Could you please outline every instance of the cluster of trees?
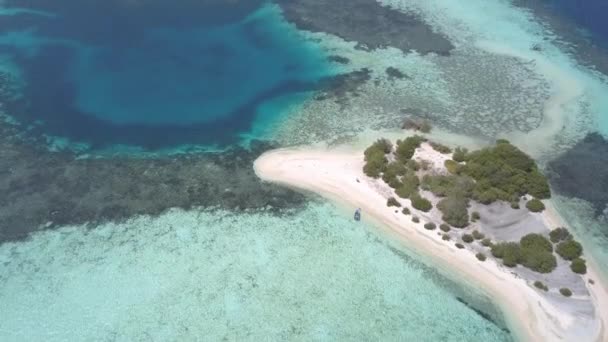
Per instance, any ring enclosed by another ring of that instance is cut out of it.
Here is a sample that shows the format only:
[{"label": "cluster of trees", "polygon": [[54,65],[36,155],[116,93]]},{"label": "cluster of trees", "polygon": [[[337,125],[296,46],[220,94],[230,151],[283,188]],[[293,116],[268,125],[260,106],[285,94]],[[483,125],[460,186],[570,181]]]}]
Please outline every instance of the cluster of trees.
[{"label": "cluster of trees", "polygon": [[452,153],[452,149],[449,147],[439,143],[434,142],[430,142],[431,147],[436,151],[443,154],[447,154]]},{"label": "cluster of trees", "polygon": [[491,248],[492,255],[502,260],[504,265],[508,267],[514,267],[519,264],[532,270],[541,273],[551,273],[557,266],[557,261],[553,253],[553,245],[547,238],[539,234],[532,233],[521,238],[519,243],[515,242],[504,242],[493,244]]},{"label": "cluster of trees", "polygon": [[533,199],[532,199],[526,203],[526,208],[532,212],[541,212],[545,209],[545,205],[539,200],[535,198]]},{"label": "cluster of trees", "polygon": [[574,273],[585,274],[587,270],[586,261],[581,258],[583,252],[583,248],[581,244],[573,239],[572,235],[566,228],[561,227],[551,230],[549,235],[550,239],[556,246],[555,250],[558,255],[564,259],[571,262],[570,267]]},{"label": "cluster of trees", "polygon": [[416,148],[420,147],[421,143],[425,141],[425,138],[417,135],[415,135],[402,140],[397,140],[397,147],[395,153],[397,159],[405,163],[409,161],[413,156],[415,152]]},{"label": "cluster of trees", "polygon": [[556,250],[557,254],[561,256],[563,259],[571,261],[581,256],[583,251],[582,246],[578,241],[572,240],[563,241],[557,244]]},{"label": "cluster of trees", "polygon": [[562,227],[559,227],[552,230],[549,235],[551,242],[556,243],[563,241],[571,240],[573,238],[571,234],[567,229]]},{"label": "cluster of trees", "polygon": [[550,189],[546,178],[538,169],[533,159],[506,140],[498,140],[495,146],[471,152],[466,152],[458,158],[467,161],[459,170],[460,174],[472,177],[476,182],[473,191],[473,198],[481,203],[489,204],[499,200],[517,203],[522,195],[529,194],[539,199],[550,198]]},{"label": "cluster of trees", "polygon": [[413,207],[424,212],[429,212],[432,208],[433,207],[431,202],[427,199],[423,197],[417,192],[409,196]]},{"label": "cluster of trees", "polygon": [[557,261],[553,252],[555,243],[555,252],[562,258],[571,262],[570,267],[573,272],[580,274],[585,274],[587,269],[585,260],[581,258],[583,249],[580,243],[572,239],[572,235],[564,228],[556,228],[550,232],[550,240],[540,234],[531,233],[521,238],[519,242],[504,242],[493,244],[487,239],[482,240],[483,246],[490,246],[492,255],[502,260],[504,265],[510,267],[514,267],[519,264],[532,270],[541,273],[549,273],[555,269],[557,265]]},{"label": "cluster of trees", "polygon": [[392,151],[392,146],[391,142],[386,139],[379,139],[364,151],[365,163],[363,170],[366,175],[373,178],[380,178],[381,173],[385,171],[388,165],[388,160],[385,156]]}]

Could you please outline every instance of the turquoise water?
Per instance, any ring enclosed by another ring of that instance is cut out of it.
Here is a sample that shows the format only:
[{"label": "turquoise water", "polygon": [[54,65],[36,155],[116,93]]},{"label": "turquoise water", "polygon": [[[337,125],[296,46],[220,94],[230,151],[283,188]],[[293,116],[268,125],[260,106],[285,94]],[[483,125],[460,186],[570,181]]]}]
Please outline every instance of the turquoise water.
[{"label": "turquoise water", "polygon": [[[566,148],[589,129],[607,132],[605,85],[551,44],[551,39],[527,13],[510,7],[508,1],[471,0],[467,1],[383,0],[384,4],[417,12],[454,41],[456,48],[450,58],[401,53],[395,50],[363,51],[334,37],[314,36],[320,41],[306,40],[280,17],[276,7],[257,4],[201,11],[202,1],[184,1],[182,5],[150,0],[151,7],[131,8],[136,2],[107,0],[92,7],[85,2],[35,0],[27,10],[15,0],[0,18],[0,62],[23,82],[23,99],[12,104],[12,115],[25,122],[38,122],[37,131],[100,147],[128,144],[141,148],[160,149],[182,144],[229,145],[262,137],[272,138],[282,129],[287,142],[316,142],[321,132],[330,137],[367,128],[392,128],[403,119],[401,109],[416,106],[429,111],[439,127],[462,133],[472,125],[492,138],[516,127],[530,134],[516,141],[535,151],[536,146]],[[73,227],[38,233],[26,241],[0,244],[0,341],[45,340],[222,340],[347,340],[498,341],[512,338],[502,328],[483,317],[487,313],[501,321],[488,300],[441,276],[412,257],[392,249],[368,227],[353,224],[346,215],[325,204],[312,203],[302,211],[275,214],[215,211],[170,212],[157,218],[137,218],[122,224],[105,224],[95,228]],[[350,59],[349,69],[370,68],[373,81],[343,106],[309,101],[315,81],[333,71],[325,60],[325,49]],[[581,86],[582,92],[560,106],[565,112],[550,118],[562,123],[552,135],[536,135],[539,123],[533,120],[549,97],[564,84]],[[386,67],[397,67],[409,77],[401,83],[383,83]],[[557,76],[537,70],[535,60],[550,64],[563,73]],[[582,237],[593,240],[602,227],[579,224],[574,229],[593,228]],[[162,12],[180,13],[181,22],[170,21]],[[542,54],[529,49],[538,42],[546,42]],[[487,47],[504,47],[505,53],[488,51]],[[286,129],[293,115],[299,125]],[[457,298],[465,298],[479,313]]]},{"label": "turquoise water", "polygon": [[[306,40],[289,24],[285,22],[276,6],[259,2],[226,6],[190,1],[179,5],[157,1],[141,6],[110,2],[92,11],[90,5],[76,1],[63,0],[54,2],[34,1],[28,4],[14,3],[28,8],[11,7],[10,0],[1,14],[0,54],[19,68],[18,73],[24,84],[22,92],[27,101],[3,101],[11,114],[24,123],[37,122],[39,133],[70,139],[75,143],[87,143],[95,148],[121,144],[152,149],[160,149],[182,144],[198,144],[224,147],[241,142],[239,136],[250,133],[257,121],[258,107],[275,98],[312,90],[320,79],[331,74],[331,67],[324,52],[312,42]],[[263,115],[279,120],[291,102]]]},{"label": "turquoise water", "polygon": [[300,212],[282,217],[262,213],[240,214],[219,211],[187,212],[173,211],[157,218],[139,218],[124,224],[104,225],[93,230],[70,228],[36,234],[28,241],[0,245],[0,341],[114,340],[303,340],[334,341],[338,340],[503,341],[510,339],[510,335],[456,299],[452,283],[403,253],[397,253],[366,227],[354,222],[330,205],[313,203]]}]

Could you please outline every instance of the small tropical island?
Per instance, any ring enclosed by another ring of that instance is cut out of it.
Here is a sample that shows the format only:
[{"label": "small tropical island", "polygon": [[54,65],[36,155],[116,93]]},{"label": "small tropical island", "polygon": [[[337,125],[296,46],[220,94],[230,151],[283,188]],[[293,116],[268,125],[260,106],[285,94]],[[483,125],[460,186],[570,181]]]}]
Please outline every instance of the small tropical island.
[{"label": "small tropical island", "polygon": [[315,192],[351,210],[360,208],[363,219],[381,228],[388,227],[386,233],[413,251],[427,257],[432,264],[446,274],[470,281],[473,286],[479,287],[497,302],[505,314],[507,322],[522,340],[572,340],[601,341],[605,336],[605,327],[608,322],[608,291],[585,254],[582,246],[568,229],[551,204],[551,190],[546,177],[532,158],[506,140],[498,140],[491,145],[476,150],[448,146],[419,135],[409,135],[397,140],[378,139],[362,151],[346,147],[320,150],[304,149],[284,149],[267,152],[255,161],[256,174],[265,180]]}]

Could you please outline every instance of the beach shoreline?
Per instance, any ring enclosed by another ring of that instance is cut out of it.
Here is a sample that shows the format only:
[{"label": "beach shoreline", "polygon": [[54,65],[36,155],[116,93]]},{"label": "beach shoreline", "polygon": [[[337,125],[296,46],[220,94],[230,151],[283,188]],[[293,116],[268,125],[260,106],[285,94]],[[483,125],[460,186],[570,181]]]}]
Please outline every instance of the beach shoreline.
[{"label": "beach shoreline", "polygon": [[[518,339],[532,341],[574,340],[601,341],[606,339],[606,325],[608,321],[608,291],[597,275],[593,261],[589,260],[589,271],[585,277],[594,279],[596,284],[587,286],[594,303],[595,315],[591,320],[576,315],[550,301],[527,282],[494,261],[479,262],[473,253],[465,249],[456,249],[453,244],[443,243],[436,232],[423,229],[424,220],[416,224],[394,208],[386,206],[386,197],[373,180],[364,175],[362,169],[364,164],[362,151],[346,147],[330,149],[292,148],[266,152],[255,161],[254,168],[257,175],[263,180],[314,193],[350,209],[361,208],[365,219],[428,261],[446,275],[464,281],[487,294],[498,306],[503,313],[508,327]],[[561,225],[563,221],[550,204],[542,216],[543,221],[551,225]]]}]

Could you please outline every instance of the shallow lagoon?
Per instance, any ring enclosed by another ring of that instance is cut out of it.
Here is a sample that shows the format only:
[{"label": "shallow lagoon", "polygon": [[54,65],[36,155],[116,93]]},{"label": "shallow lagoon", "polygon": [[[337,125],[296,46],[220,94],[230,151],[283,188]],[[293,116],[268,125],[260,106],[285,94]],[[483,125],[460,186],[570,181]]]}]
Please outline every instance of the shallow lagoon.
[{"label": "shallow lagoon", "polygon": [[[91,230],[75,227],[41,233],[22,243],[8,243],[0,246],[0,328],[0,339],[4,341],[33,340],[240,340],[308,340],[331,341],[339,340],[502,341],[510,340],[510,335],[459,300],[456,296],[480,302],[475,295],[455,292],[458,288],[431,269],[389,245],[363,224],[354,222],[334,207],[326,204],[312,203],[303,211],[283,217],[258,212],[237,214],[221,211],[184,212],[172,211],[157,218],[142,217],[123,224],[106,224]],[[493,312],[492,306],[484,306],[483,311]]]}]

